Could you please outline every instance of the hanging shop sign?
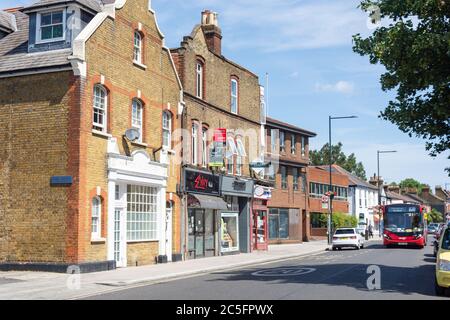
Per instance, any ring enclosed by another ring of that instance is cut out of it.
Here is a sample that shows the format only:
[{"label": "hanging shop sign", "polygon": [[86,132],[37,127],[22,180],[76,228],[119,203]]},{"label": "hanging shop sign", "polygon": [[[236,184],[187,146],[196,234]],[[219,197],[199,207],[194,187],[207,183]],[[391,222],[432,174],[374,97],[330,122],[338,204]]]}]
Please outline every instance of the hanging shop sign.
[{"label": "hanging shop sign", "polygon": [[185,169],[185,191],[187,192],[214,195],[218,196],[220,191],[220,175],[214,175],[210,173],[206,172]]},{"label": "hanging shop sign", "polygon": [[267,187],[259,185],[255,185],[254,190],[254,198],[258,199],[267,200],[271,198],[272,194],[272,189],[269,187]]},{"label": "hanging shop sign", "polygon": [[209,163],[209,167],[223,167],[224,163],[224,159],[226,147],[226,142],[227,130],[224,128],[219,128],[214,131],[214,133],[212,147],[210,148]]}]

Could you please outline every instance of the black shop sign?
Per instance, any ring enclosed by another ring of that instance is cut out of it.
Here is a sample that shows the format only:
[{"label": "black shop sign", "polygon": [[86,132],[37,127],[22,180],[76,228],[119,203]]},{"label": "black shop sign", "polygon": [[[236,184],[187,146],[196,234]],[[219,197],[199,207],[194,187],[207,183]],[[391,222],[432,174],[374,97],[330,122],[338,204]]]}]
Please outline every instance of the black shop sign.
[{"label": "black shop sign", "polygon": [[185,170],[185,191],[189,193],[198,193],[211,195],[218,196],[220,191],[220,176],[205,172],[190,170]]}]

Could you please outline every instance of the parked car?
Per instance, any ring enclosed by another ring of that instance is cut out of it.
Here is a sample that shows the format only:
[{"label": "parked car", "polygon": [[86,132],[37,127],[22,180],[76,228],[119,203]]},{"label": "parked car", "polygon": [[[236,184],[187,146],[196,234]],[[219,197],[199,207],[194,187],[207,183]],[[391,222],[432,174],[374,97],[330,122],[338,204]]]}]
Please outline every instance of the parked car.
[{"label": "parked car", "polygon": [[428,225],[428,234],[436,234],[436,232],[437,232],[439,228],[439,224],[437,223],[432,223]]},{"label": "parked car", "polygon": [[439,249],[439,241],[442,234],[445,228],[445,224],[439,224],[438,229],[435,234],[433,244],[434,248],[433,253],[434,257],[437,257],[437,253]]},{"label": "parked car", "polygon": [[450,228],[446,227],[440,239],[439,246],[439,250],[437,254],[436,273],[435,286],[436,294],[440,296],[445,294],[446,289],[450,289]]},{"label": "parked car", "polygon": [[333,236],[332,245],[332,250],[341,249],[345,247],[350,247],[358,249],[358,250],[364,248],[364,239],[358,232],[355,228],[338,228],[335,232]]}]

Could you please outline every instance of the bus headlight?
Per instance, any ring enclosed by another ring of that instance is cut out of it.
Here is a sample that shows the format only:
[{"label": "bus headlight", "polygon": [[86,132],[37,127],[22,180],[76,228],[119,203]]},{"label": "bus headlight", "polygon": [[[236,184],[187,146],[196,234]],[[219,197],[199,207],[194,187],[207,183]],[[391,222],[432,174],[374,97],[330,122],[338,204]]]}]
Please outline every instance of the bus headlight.
[{"label": "bus headlight", "polygon": [[439,266],[439,270],[444,271],[450,271],[450,261],[446,260],[440,260],[438,266]]},{"label": "bus headlight", "polygon": [[385,238],[389,240],[391,239],[387,234],[383,234],[384,238]]}]

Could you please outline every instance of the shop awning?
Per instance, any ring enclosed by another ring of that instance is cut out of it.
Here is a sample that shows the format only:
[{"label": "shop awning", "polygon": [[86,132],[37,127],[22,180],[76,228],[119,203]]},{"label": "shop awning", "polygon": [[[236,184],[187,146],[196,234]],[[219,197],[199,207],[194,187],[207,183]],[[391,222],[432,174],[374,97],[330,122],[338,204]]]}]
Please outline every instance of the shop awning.
[{"label": "shop awning", "polygon": [[222,198],[218,197],[211,196],[198,194],[190,194],[190,196],[194,197],[199,203],[200,208],[208,209],[221,210],[227,210],[228,208],[227,204],[226,203]]}]

